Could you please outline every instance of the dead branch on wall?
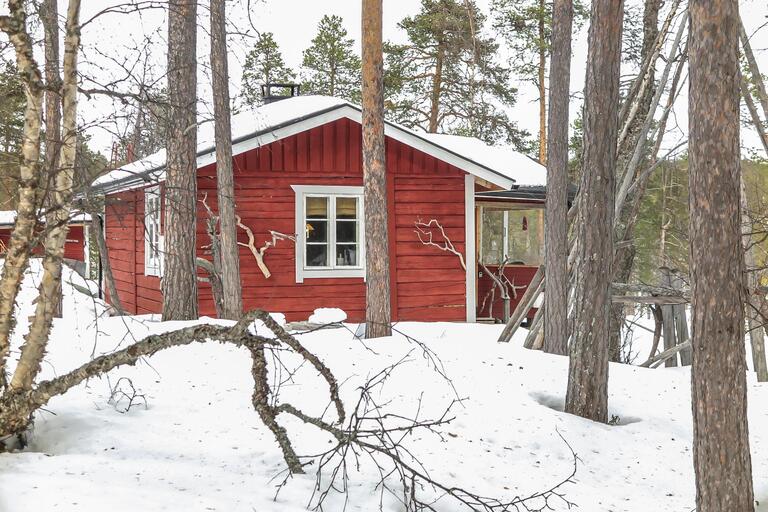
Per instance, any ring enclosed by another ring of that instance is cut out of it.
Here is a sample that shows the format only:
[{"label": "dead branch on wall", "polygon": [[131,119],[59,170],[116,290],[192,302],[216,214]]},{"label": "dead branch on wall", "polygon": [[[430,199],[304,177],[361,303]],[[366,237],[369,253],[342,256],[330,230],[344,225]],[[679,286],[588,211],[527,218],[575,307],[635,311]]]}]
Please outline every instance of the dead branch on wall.
[{"label": "dead branch on wall", "polygon": [[252,230],[247,225],[243,224],[240,216],[236,216],[236,224],[247,233],[248,239],[247,243],[238,242],[238,245],[248,248],[251,252],[256,260],[258,266],[265,278],[271,278],[271,273],[264,260],[264,255],[268,249],[275,246],[279,240],[286,240],[296,243],[296,237],[294,236],[271,230],[269,232],[271,236],[271,240],[265,242],[261,248],[256,247],[255,237]]},{"label": "dead branch on wall", "polygon": [[[419,240],[423,245],[435,247],[442,251],[451,253],[458,256],[462,269],[466,271],[466,266],[463,254],[456,250],[452,242],[445,232],[444,228],[435,218],[425,223],[419,219],[414,224],[416,233]],[[434,236],[435,234],[433,230],[437,230],[442,241],[435,241]]]}]

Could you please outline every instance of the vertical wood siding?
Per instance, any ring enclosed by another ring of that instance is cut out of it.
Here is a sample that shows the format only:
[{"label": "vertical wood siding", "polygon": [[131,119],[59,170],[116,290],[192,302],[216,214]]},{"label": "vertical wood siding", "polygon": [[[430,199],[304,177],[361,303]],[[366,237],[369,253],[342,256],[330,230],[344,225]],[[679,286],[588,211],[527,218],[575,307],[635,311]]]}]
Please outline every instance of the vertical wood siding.
[{"label": "vertical wood siding", "polygon": [[[395,320],[444,320],[461,321],[465,319],[465,275],[457,256],[420,244],[413,229],[416,219],[439,221],[458,250],[464,253],[464,172],[392,139],[386,138],[390,222],[389,226],[393,313]],[[270,239],[269,230],[295,234],[295,196],[292,185],[362,186],[361,149],[361,126],[353,121],[342,119],[234,156],[234,174],[237,212],[254,233],[258,246]],[[265,262],[273,275],[268,279],[263,276],[249,250],[242,246],[240,251],[244,309],[258,308],[285,313],[289,321],[305,319],[318,307],[337,307],[346,311],[351,321],[363,320],[365,307],[365,285],[362,278],[306,278],[302,284],[295,283],[295,248],[292,242],[280,241],[265,254]],[[119,292],[125,308],[132,313],[161,312],[160,279],[144,275],[143,189],[110,195],[106,223],[108,245]],[[216,211],[216,171],[213,163],[198,170],[198,185],[200,198],[207,194],[207,203]],[[211,258],[202,247],[210,243],[205,228],[206,211],[199,202],[197,231],[199,256]],[[200,282],[199,297],[201,315],[215,315],[210,285]],[[239,229],[238,240],[246,243],[247,235]]]}]

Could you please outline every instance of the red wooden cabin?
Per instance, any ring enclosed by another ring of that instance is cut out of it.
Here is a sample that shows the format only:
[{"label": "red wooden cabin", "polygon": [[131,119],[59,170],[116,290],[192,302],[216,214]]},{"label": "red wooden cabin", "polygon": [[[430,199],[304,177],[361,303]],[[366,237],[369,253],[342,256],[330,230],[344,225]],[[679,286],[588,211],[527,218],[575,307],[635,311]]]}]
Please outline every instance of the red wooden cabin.
[{"label": "red wooden cabin", "polygon": [[[244,307],[285,313],[289,320],[307,319],[316,307],[337,307],[346,311],[351,321],[363,320],[365,307],[365,275],[360,108],[342,100],[316,96],[298,96],[274,102],[232,118],[236,208],[244,226],[253,233],[256,247],[275,241],[265,252],[262,269],[247,246],[241,247],[240,254]],[[544,186],[545,168],[509,147],[492,147],[472,138],[418,133],[392,123],[386,123],[386,148],[392,313],[394,320],[469,321],[488,316],[489,305],[479,312],[490,279],[478,267],[478,257],[489,269],[507,259],[506,272],[517,286],[525,286],[541,260],[543,244],[543,195],[522,185]],[[105,218],[107,246],[121,302],[130,314],[160,313],[162,301],[160,285],[163,269],[163,191],[165,156],[163,151],[105,175],[96,184],[106,197]],[[207,215],[202,199],[216,210],[216,175],[212,125],[202,125],[198,134],[198,256],[211,259],[203,247],[209,242],[204,226]],[[210,287],[201,282],[198,296],[201,314],[215,314]],[[248,230],[239,228],[239,241],[248,244]],[[496,301],[494,317],[503,311]]]}]

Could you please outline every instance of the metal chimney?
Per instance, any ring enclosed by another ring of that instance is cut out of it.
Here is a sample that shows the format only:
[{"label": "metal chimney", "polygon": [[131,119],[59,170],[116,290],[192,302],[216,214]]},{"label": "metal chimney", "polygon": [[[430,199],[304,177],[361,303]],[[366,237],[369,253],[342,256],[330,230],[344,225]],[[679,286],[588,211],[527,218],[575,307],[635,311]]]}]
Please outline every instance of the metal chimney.
[{"label": "metal chimney", "polygon": [[262,99],[264,104],[266,104],[300,95],[300,84],[294,83],[269,83],[261,85]]}]

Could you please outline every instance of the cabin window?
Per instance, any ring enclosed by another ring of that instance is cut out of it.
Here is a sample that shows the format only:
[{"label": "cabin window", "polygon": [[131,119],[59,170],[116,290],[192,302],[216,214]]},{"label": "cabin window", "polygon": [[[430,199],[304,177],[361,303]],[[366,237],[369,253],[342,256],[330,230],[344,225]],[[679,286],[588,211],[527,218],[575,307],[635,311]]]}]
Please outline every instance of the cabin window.
[{"label": "cabin window", "polygon": [[321,277],[365,277],[364,263],[363,206],[362,187],[332,186],[293,186],[296,193],[296,281],[302,283],[304,278]]},{"label": "cabin window", "polygon": [[544,253],[544,210],[540,208],[511,209],[495,208],[491,206],[484,206],[482,210],[481,237],[481,261],[486,265],[499,265],[505,261],[509,265],[523,265],[538,266],[543,263]]},{"label": "cabin window", "polygon": [[163,237],[161,233],[161,205],[160,190],[159,186],[156,186],[145,189],[144,202],[145,216],[144,214],[145,237],[145,275],[150,276],[161,276],[163,268]]}]

